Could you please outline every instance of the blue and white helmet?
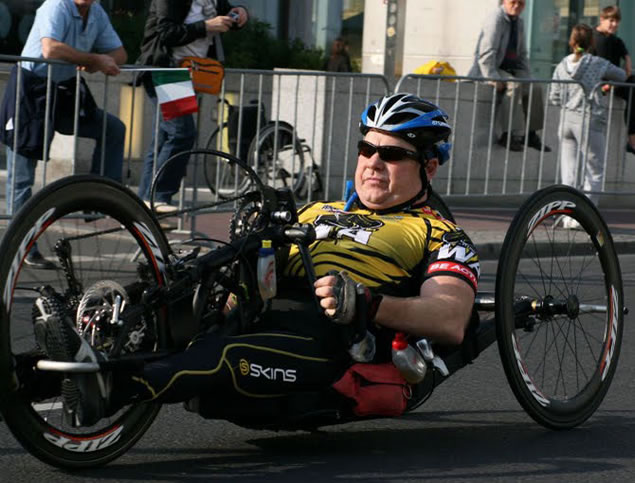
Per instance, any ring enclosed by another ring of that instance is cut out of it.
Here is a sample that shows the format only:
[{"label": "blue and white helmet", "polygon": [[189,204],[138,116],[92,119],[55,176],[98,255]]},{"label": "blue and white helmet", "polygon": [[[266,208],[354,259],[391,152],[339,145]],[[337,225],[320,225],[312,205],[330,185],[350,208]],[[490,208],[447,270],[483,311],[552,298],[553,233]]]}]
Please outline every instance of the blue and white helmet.
[{"label": "blue and white helmet", "polygon": [[403,138],[428,156],[428,151],[432,151],[434,156],[438,157],[440,165],[448,159],[451,145],[447,142],[452,131],[451,127],[448,123],[448,115],[436,105],[414,95],[406,93],[397,93],[389,96],[385,96],[368,106],[362,114],[359,127],[362,135],[374,128]]}]

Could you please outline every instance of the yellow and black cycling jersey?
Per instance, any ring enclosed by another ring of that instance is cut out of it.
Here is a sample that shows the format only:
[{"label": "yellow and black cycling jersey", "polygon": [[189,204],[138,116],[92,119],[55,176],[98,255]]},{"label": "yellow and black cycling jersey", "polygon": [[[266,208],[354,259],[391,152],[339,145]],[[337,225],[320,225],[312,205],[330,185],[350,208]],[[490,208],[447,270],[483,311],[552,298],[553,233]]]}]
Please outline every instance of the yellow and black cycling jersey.
[{"label": "yellow and black cycling jersey", "polygon": [[[299,222],[313,224],[318,238],[309,248],[318,278],[331,270],[340,271],[345,270],[357,281],[383,294],[405,296],[418,295],[421,284],[428,278],[440,275],[454,276],[464,279],[476,292],[480,268],[477,254],[470,239],[462,230],[426,205],[394,213],[379,214],[370,210],[357,208],[347,212],[343,210],[344,202],[316,202],[302,208],[299,214]],[[293,246],[283,272],[286,279],[304,278],[304,270],[298,250]]]}]

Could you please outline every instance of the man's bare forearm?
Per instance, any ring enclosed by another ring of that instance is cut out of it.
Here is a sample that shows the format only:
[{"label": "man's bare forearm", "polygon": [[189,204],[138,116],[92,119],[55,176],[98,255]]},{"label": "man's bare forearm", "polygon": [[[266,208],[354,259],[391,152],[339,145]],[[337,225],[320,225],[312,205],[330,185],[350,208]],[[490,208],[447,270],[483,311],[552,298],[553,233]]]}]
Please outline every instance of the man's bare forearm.
[{"label": "man's bare forearm", "polygon": [[444,290],[434,290],[434,293],[423,291],[422,295],[408,298],[384,296],[374,321],[382,326],[413,335],[429,338],[437,342],[452,344],[460,344],[471,315],[474,297],[472,290],[465,282],[459,281],[460,285],[453,284],[452,292]]},{"label": "man's bare forearm", "polygon": [[62,60],[80,66],[89,72],[95,72],[100,71],[108,75],[116,75],[120,72],[117,66],[123,64],[127,59],[127,54],[123,46],[104,54],[83,52],[76,49],[65,43],[49,38],[44,38],[42,41],[42,51],[44,58],[51,59]]}]

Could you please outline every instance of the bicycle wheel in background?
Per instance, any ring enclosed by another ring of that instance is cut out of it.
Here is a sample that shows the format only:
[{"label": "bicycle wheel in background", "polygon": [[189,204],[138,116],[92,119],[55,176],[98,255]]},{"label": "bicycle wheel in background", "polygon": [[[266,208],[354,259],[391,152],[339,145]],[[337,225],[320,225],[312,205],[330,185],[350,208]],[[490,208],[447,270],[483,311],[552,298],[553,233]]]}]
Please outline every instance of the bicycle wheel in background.
[{"label": "bicycle wheel in background", "polygon": [[[249,179],[244,172],[236,165],[231,165],[226,159],[208,154],[203,163],[203,170],[206,182],[211,192],[217,194],[219,198],[224,199],[229,198],[248,191]],[[204,147],[210,150],[229,151],[227,122],[219,128],[216,128],[209,136]],[[241,153],[240,158],[245,159],[248,153]]]},{"label": "bicycle wheel in background", "polygon": [[[63,179],[46,187],[29,200],[10,225],[1,243],[0,280],[3,302],[0,312],[0,408],[8,427],[26,449],[44,462],[60,467],[78,468],[102,465],[126,452],[145,432],[158,413],[159,405],[138,403],[130,405],[90,427],[78,427],[63,416],[60,393],[61,373],[35,369],[37,362],[46,357],[36,342],[33,329],[36,318],[53,314],[71,317],[82,335],[97,349],[111,356],[119,325],[111,323],[116,305],[124,311],[127,304],[138,304],[145,288],[166,284],[164,271],[168,253],[168,245],[154,217],[135,195],[121,185],[103,178],[78,176]],[[152,351],[165,344],[165,334],[160,329],[165,316],[162,309],[146,314],[131,330],[121,352]],[[55,270],[35,269],[25,264],[25,255],[35,245],[47,259],[56,263]]]},{"label": "bicycle wheel in background", "polygon": [[[260,131],[259,135],[254,138],[250,145],[247,157],[247,162],[256,172],[264,184],[277,188],[288,187],[295,193],[299,191],[303,184],[305,173],[305,155],[301,141],[297,136],[292,126],[284,122],[276,123],[272,121]],[[244,193],[250,189],[249,183],[246,179],[240,192]]]},{"label": "bicycle wheel in background", "polygon": [[604,398],[616,370],[623,330],[623,294],[620,268],[610,232],[598,211],[588,198],[570,187],[552,186],[537,192],[526,201],[515,216],[506,235],[498,265],[495,297],[497,336],[500,354],[508,381],[519,403],[535,421],[549,428],[564,429],[579,425],[592,415]]}]

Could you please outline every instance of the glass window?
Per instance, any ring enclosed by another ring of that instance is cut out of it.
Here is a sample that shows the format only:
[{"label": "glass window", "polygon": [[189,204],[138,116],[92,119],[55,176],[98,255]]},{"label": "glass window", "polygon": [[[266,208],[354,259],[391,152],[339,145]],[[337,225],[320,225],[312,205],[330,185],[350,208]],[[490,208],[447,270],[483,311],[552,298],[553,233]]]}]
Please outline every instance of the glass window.
[{"label": "glass window", "polygon": [[585,23],[593,27],[597,26],[601,9],[607,6],[616,4],[616,0],[535,0],[528,6],[525,19],[529,26],[530,57],[534,77],[551,77],[554,68],[570,51],[568,44],[569,35],[573,26],[579,23]]},{"label": "glass window", "polygon": [[341,34],[348,44],[349,52],[351,59],[353,70],[357,72],[361,71],[362,43],[362,39],[364,19],[364,0],[344,0],[342,6],[342,27]]}]

